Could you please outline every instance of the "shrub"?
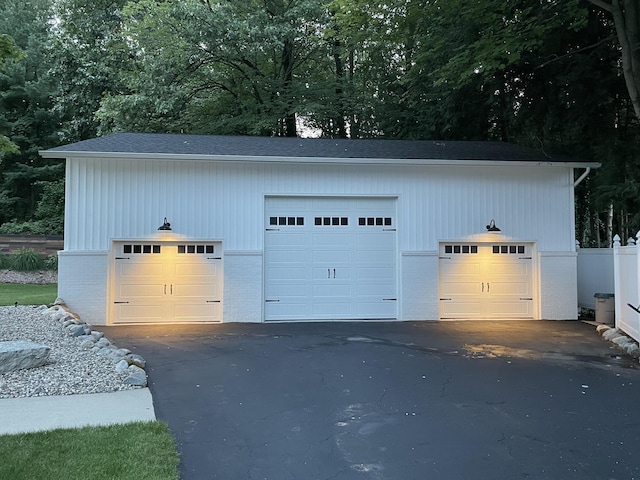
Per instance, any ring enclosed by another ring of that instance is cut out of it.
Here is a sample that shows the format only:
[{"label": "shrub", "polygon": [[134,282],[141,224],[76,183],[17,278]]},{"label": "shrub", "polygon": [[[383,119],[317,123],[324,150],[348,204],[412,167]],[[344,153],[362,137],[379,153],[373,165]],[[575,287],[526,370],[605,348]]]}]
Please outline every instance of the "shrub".
[{"label": "shrub", "polygon": [[11,257],[9,267],[14,270],[19,271],[31,271],[42,270],[44,267],[44,263],[43,259],[37,251],[31,248],[25,248],[23,247],[16,251]]},{"label": "shrub", "polygon": [[58,258],[56,254],[49,254],[44,261],[44,268],[47,270],[52,270],[57,271],[58,267]]}]

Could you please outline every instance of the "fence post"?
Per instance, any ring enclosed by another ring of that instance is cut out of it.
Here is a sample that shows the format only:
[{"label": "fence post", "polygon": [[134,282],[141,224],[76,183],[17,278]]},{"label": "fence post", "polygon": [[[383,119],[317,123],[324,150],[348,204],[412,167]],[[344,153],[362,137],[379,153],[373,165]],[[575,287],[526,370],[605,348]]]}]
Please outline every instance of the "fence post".
[{"label": "fence post", "polygon": [[[640,230],[636,234],[635,251],[636,269],[636,273],[635,278],[636,280],[634,288],[636,306],[640,306],[638,303],[640,300]],[[634,315],[633,317],[635,322],[637,322],[638,316]],[[633,324],[638,326],[638,323]],[[636,335],[636,341],[638,339]]]},{"label": "fence post", "polygon": [[614,272],[614,314],[615,328],[618,328],[620,316],[623,314],[621,302],[621,282],[619,264],[619,254],[618,250],[621,245],[620,241],[620,237],[616,234],[613,239],[613,250]]}]

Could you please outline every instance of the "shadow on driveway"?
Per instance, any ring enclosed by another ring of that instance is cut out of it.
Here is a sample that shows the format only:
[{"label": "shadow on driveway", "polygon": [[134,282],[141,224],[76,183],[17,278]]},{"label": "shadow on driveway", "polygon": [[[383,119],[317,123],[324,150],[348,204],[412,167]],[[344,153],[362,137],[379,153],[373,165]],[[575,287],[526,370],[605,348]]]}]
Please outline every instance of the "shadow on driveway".
[{"label": "shadow on driveway", "polygon": [[517,321],[463,322],[242,324],[103,327],[110,340],[145,357],[157,417],[169,424],[182,454],[181,479],[422,479],[588,479],[639,478],[637,447],[640,437],[640,376],[636,362],[602,339],[591,325],[578,322]]}]

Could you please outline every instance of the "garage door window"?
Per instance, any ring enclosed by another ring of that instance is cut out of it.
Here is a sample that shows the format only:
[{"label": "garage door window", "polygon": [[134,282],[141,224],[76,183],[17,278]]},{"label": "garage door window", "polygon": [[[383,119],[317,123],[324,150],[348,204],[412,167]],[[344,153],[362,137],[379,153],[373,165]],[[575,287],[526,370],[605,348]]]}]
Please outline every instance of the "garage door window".
[{"label": "garage door window", "polygon": [[492,250],[493,254],[525,254],[525,245],[493,245]]},{"label": "garage door window", "polygon": [[277,225],[282,226],[287,225],[292,226],[300,226],[304,225],[304,217],[286,216],[270,216],[269,219],[269,225]]},{"label": "garage door window", "polygon": [[123,254],[157,254],[161,253],[161,245],[141,244],[123,244]]},{"label": "garage door window", "polygon": [[392,217],[359,217],[358,222],[359,226],[392,226]]},{"label": "garage door window", "polygon": [[177,245],[177,254],[214,254],[214,245],[197,245],[193,244],[191,245]]},{"label": "garage door window", "polygon": [[450,254],[478,254],[478,245],[445,245],[445,253]]},{"label": "garage door window", "polygon": [[317,226],[349,226],[348,217],[314,217],[314,224]]}]

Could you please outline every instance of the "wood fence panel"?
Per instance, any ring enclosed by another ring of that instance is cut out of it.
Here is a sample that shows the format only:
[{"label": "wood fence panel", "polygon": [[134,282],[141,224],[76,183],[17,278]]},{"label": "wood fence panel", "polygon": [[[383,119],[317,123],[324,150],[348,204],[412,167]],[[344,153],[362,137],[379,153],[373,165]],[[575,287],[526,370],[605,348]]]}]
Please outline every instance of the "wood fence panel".
[{"label": "wood fence panel", "polygon": [[59,250],[63,250],[64,246],[63,236],[59,235],[8,235],[0,235],[0,253],[9,254],[21,248],[32,248],[42,255],[47,256],[51,254],[56,254]]}]

